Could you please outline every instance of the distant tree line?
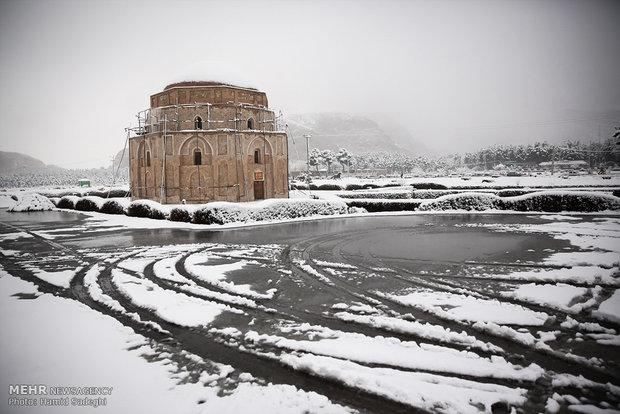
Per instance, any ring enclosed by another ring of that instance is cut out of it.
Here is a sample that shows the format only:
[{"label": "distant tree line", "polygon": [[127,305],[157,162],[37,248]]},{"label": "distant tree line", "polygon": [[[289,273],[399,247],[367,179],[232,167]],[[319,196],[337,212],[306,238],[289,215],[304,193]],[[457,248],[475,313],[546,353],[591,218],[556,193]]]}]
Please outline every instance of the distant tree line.
[{"label": "distant tree line", "polygon": [[417,156],[413,157],[402,153],[380,152],[369,152],[352,155],[347,149],[342,148],[336,153],[330,150],[320,150],[314,147],[310,152],[308,161],[311,168],[314,168],[317,174],[323,169],[326,175],[338,172],[344,172],[374,169],[385,169],[388,174],[398,174],[411,173],[417,170],[425,172],[444,170],[454,165],[453,156],[432,158],[424,156]]},{"label": "distant tree line", "polygon": [[559,145],[550,145],[544,141],[528,145],[501,145],[484,148],[478,151],[464,154],[463,164],[473,168],[490,169],[499,164],[533,165],[552,160],[565,160],[569,161],[580,160],[586,161],[592,167],[607,163],[613,163],[618,164],[620,160],[620,148],[614,139],[609,139],[599,142],[582,143],[579,141],[566,141]]},{"label": "distant tree line", "polygon": [[588,162],[591,167],[608,164],[620,164],[620,148],[615,139],[609,139],[599,142],[582,143],[579,141],[566,141],[558,145],[551,145],[545,142],[523,145],[497,145],[464,154],[455,154],[437,157],[430,157],[422,155],[413,156],[402,153],[378,152],[372,152],[353,154],[343,147],[336,153],[330,150],[312,149],[309,155],[309,164],[318,174],[321,168],[328,175],[339,171],[343,172],[355,170],[384,169],[389,174],[432,173],[437,173],[441,174],[471,169],[478,170],[490,170],[500,165],[529,166],[535,166],[542,162],[567,160],[565,161],[582,160]]},{"label": "distant tree line", "polygon": [[[79,180],[85,178],[90,180],[92,186],[111,185],[113,181],[113,173],[111,168],[98,168],[96,169],[61,169],[50,171],[45,170],[29,172],[10,173],[0,175],[0,188],[45,187],[77,186]],[[117,184],[128,182],[128,168],[120,168],[115,180]]]}]

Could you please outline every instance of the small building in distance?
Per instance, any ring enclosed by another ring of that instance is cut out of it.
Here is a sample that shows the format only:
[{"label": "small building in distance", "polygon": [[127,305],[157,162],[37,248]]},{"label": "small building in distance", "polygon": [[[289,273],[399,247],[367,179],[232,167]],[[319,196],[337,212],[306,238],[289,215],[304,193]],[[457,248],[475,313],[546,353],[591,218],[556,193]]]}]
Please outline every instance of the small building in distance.
[{"label": "small building in distance", "polygon": [[539,163],[539,166],[543,168],[564,170],[569,169],[586,169],[590,165],[586,161],[582,160],[559,160],[557,161],[547,161]]},{"label": "small building in distance", "polygon": [[150,97],[150,108],[138,114],[138,127],[129,129],[130,177],[132,199],[148,199],[167,204],[190,203],[205,203],[213,201],[228,201],[241,202],[272,198],[288,198],[288,159],[287,136],[279,124],[279,119],[269,107],[266,94],[257,89],[210,81],[186,81],[171,84]]}]

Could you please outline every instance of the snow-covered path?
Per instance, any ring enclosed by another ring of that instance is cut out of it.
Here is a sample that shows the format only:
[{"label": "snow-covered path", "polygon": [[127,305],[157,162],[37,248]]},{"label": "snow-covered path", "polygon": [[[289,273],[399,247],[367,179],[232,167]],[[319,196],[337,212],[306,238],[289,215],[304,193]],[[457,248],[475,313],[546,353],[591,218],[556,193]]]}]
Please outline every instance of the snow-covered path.
[{"label": "snow-covered path", "polygon": [[[449,214],[337,219],[216,232],[132,230],[111,229],[73,214],[52,212],[45,221],[28,221],[27,217],[0,215],[2,283],[11,287],[0,295],[1,305],[29,316],[42,312],[53,314],[73,301],[82,319],[106,315],[126,332],[128,353],[168,367],[158,372],[137,358],[131,372],[136,377],[162,376],[151,386],[158,391],[167,380],[171,386],[153,412],[219,412],[225,407],[236,412],[490,412],[504,404],[531,412],[620,408],[619,305],[620,218],[607,216]],[[18,360],[26,339],[19,337],[4,343]],[[20,382],[41,383],[40,372],[21,372]],[[75,355],[77,364],[106,355]],[[67,374],[57,385],[73,386],[72,372]],[[37,340],[57,343],[53,330]],[[12,359],[13,372],[30,365]],[[54,366],[43,357],[36,366]],[[174,401],[183,398],[184,406],[174,406]],[[104,332],[114,328],[96,324]],[[74,342],[69,336],[65,345],[70,348]],[[95,371],[91,382],[101,382]]]}]

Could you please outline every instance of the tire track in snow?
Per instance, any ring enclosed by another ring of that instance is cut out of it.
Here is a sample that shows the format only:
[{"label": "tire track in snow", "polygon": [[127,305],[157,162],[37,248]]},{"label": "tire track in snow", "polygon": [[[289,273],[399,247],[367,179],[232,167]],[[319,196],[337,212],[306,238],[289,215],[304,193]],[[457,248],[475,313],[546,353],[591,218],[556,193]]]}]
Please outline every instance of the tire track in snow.
[{"label": "tire track in snow", "polygon": [[[322,272],[323,276],[329,279],[337,287],[344,291],[355,291],[360,294],[353,296],[360,300],[370,297],[371,301],[365,300],[367,304],[372,305],[375,299],[383,305],[401,314],[412,313],[416,319],[423,320],[433,324],[446,326],[457,332],[463,331],[483,341],[492,343],[506,350],[511,350],[505,357],[514,363],[534,362],[550,371],[565,372],[575,375],[584,375],[598,382],[606,382],[619,383],[620,373],[613,368],[607,369],[591,365],[562,352],[551,349],[545,349],[528,346],[511,337],[499,335],[493,331],[481,330],[469,324],[442,317],[425,310],[400,304],[389,299],[362,290],[357,286],[338,277]],[[346,235],[321,236],[306,242],[307,246],[298,245],[292,250],[301,252],[307,261],[311,261],[311,253],[322,244],[337,239],[341,241],[331,252],[340,251],[346,242],[356,232],[352,232]],[[438,284],[429,284],[421,280],[420,287],[440,290],[453,293],[453,287],[443,287]],[[364,256],[366,260],[375,260],[374,265],[385,267],[385,263],[368,252]],[[385,277],[400,280],[393,272],[382,272]],[[337,253],[333,260],[337,262],[345,258]],[[356,262],[347,260],[347,263],[361,266]],[[501,296],[496,298],[502,303],[505,298]],[[463,292],[469,292],[465,289],[458,288]],[[371,267],[366,264],[362,264],[368,269]],[[414,285],[417,281],[410,281]]]}]

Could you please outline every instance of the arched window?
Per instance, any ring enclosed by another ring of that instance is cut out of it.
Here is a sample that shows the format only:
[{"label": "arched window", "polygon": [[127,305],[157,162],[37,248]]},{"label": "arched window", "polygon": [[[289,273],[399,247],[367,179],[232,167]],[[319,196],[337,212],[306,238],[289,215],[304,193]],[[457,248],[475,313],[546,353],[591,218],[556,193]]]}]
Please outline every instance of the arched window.
[{"label": "arched window", "polygon": [[249,118],[247,122],[247,128],[250,130],[254,130],[254,122],[253,118]]},{"label": "arched window", "polygon": [[201,152],[200,150],[196,150],[194,153],[194,165],[202,165],[202,159]]},{"label": "arched window", "polygon": [[194,120],[195,126],[194,130],[198,130],[202,129],[202,118],[200,116],[196,116]]},{"label": "arched window", "polygon": [[260,154],[260,150],[258,149],[256,149],[254,153],[254,163],[257,164],[261,163]]},{"label": "arched window", "polygon": [[149,167],[151,166],[151,164],[150,151],[147,151],[146,154],[146,166]]}]

